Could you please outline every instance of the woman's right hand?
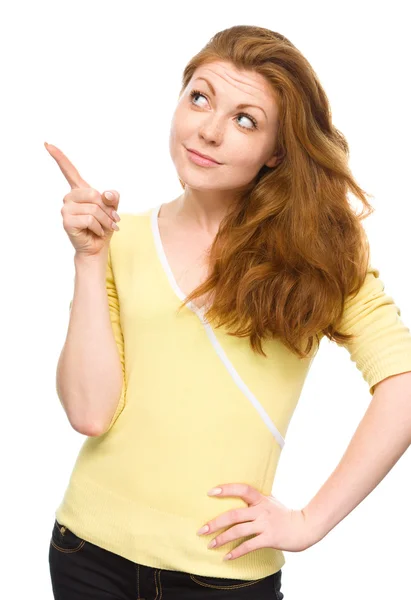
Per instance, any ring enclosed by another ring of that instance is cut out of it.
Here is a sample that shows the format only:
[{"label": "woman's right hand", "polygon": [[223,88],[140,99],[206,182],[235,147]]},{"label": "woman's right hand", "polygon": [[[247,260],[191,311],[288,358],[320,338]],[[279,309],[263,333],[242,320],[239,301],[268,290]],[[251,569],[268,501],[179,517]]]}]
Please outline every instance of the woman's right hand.
[{"label": "woman's right hand", "polygon": [[63,198],[63,205],[61,212],[63,219],[63,226],[76,251],[76,255],[86,256],[97,255],[108,247],[111,237],[115,230],[111,225],[120,219],[111,214],[118,209],[119,199],[119,193],[114,190],[110,190],[113,196],[112,200],[106,196],[107,192],[101,194],[84,181],[77,170],[61,150],[55,146],[45,143],[45,147],[57,164],[71,187],[71,191]]}]

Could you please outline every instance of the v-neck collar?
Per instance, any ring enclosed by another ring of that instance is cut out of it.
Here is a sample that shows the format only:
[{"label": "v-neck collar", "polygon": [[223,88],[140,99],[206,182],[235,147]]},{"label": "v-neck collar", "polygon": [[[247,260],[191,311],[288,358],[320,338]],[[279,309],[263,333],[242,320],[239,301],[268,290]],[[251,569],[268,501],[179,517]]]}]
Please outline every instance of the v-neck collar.
[{"label": "v-neck collar", "polygon": [[[248,387],[239,374],[232,363],[217,337],[215,332],[210,324],[204,317],[205,312],[205,308],[198,308],[193,302],[189,302],[186,306],[199,317],[204,327],[204,329],[212,344],[214,349],[236,384],[243,392],[256,409],[276,439],[282,449],[285,441],[281,434],[264,408]],[[161,208],[161,204],[152,209],[150,215],[151,229],[157,254],[164,271],[175,294],[181,300],[185,300],[186,296],[177,284],[167,259],[161,239],[158,224],[158,215]]]},{"label": "v-neck collar", "polygon": [[[186,296],[179,286],[175,278],[165,253],[160,234],[158,222],[158,217],[162,204],[159,204],[152,209],[150,217],[152,234],[154,239],[154,243],[160,262],[172,288],[177,297],[182,301],[186,300]],[[207,322],[204,316],[206,311],[204,307],[198,308],[191,300],[186,306],[192,311],[198,315],[203,322]]]}]

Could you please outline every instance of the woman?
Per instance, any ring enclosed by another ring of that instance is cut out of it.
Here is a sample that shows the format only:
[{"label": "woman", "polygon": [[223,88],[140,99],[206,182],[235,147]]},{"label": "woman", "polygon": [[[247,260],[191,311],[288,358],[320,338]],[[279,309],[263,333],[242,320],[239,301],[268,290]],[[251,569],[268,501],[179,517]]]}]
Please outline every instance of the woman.
[{"label": "woman", "polygon": [[[180,95],[171,126],[170,151],[184,192],[179,197],[138,214],[121,213],[121,229],[114,235],[112,226],[118,219],[119,192],[101,194],[84,181],[65,155],[54,146],[46,146],[72,187],[62,207],[63,225],[75,248],[76,279],[67,339],[58,365],[57,391],[72,427],[88,436],[81,449],[53,526],[49,558],[55,599],[103,598],[119,599],[282,598],[281,577],[285,551],[299,552],[317,543],[375,487],[410,443],[411,433],[404,425],[411,372],[411,334],[369,260],[369,246],[360,221],[373,210],[348,167],[348,143],[332,123],[328,100],[310,64],[287,38],[266,28],[237,26],[218,32],[186,66]],[[270,494],[285,435],[313,359],[324,336],[345,347],[370,388],[373,428],[365,416],[339,466],[306,508],[290,510]],[[370,457],[382,443],[374,428],[383,422],[390,431],[383,461],[357,459],[366,442]],[[365,210],[357,216],[347,198],[348,190],[361,201]],[[383,413],[384,397],[395,390],[396,410]],[[217,485],[221,495],[206,493]]]}]

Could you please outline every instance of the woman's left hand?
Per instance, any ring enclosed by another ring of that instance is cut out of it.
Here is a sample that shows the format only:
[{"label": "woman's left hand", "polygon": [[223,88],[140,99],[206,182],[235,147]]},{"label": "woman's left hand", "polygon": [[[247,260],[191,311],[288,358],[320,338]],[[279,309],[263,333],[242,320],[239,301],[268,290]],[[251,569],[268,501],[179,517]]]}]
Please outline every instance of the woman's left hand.
[{"label": "woman's left hand", "polygon": [[215,498],[236,496],[241,497],[249,506],[245,508],[236,508],[222,514],[205,524],[210,528],[202,533],[211,534],[224,527],[231,527],[214,538],[216,543],[214,549],[241,537],[257,534],[253,538],[245,541],[229,553],[233,556],[226,555],[224,559],[228,558],[235,559],[246,554],[251,551],[265,547],[294,552],[305,550],[319,541],[315,536],[306,516],[303,510],[288,509],[273,496],[265,496],[248,484],[238,483],[218,485],[223,491]]}]

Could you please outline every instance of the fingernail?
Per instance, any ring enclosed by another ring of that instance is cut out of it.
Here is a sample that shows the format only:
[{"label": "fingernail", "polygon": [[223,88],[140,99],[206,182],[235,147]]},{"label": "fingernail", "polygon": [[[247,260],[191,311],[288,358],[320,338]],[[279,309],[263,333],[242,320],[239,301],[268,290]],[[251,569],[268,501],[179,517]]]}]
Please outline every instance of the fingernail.
[{"label": "fingernail", "polygon": [[213,488],[206,493],[211,496],[213,495],[217,495],[221,493],[222,492],[222,488]]},{"label": "fingernail", "polygon": [[206,525],[202,527],[197,531],[198,536],[199,535],[200,535],[207,532],[209,530],[209,526],[207,525]]},{"label": "fingernail", "polygon": [[113,193],[109,192],[105,192],[105,195],[107,199],[112,200],[114,197]]},{"label": "fingernail", "polygon": [[112,211],[112,215],[114,219],[114,220],[118,222],[121,219],[118,213],[114,210]]}]

